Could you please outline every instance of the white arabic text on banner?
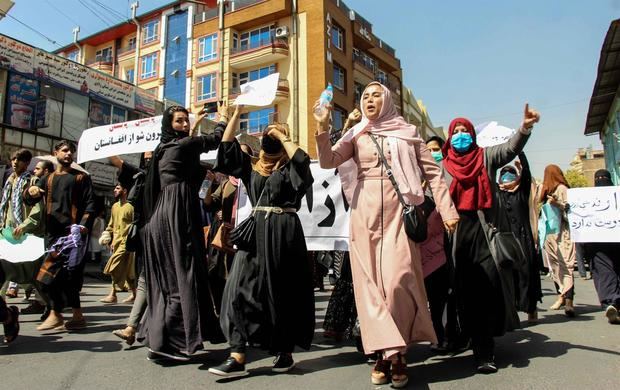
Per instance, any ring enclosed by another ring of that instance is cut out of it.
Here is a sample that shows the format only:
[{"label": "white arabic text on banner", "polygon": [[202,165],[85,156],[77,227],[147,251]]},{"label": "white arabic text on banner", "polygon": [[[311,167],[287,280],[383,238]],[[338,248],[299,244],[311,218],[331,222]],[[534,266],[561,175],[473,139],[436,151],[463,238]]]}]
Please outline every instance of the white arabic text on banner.
[{"label": "white arabic text on banner", "polygon": [[569,189],[567,195],[567,199],[570,206],[568,213],[568,219],[570,227],[571,239],[574,242],[620,242],[620,186],[613,187],[594,187]]},{"label": "white arabic text on banner", "polygon": [[234,104],[238,105],[259,106],[267,106],[273,103],[275,98],[279,81],[279,73],[275,73],[266,77],[253,81],[247,83],[240,86],[241,94],[236,99]]},{"label": "white arabic text on banner", "polygon": [[[307,248],[312,251],[331,250],[339,250],[348,251],[349,231],[349,211],[345,209],[342,193],[340,179],[335,169],[322,169],[317,162],[312,162],[311,169],[314,180],[312,190],[303,199],[298,215],[303,227]],[[236,219],[238,224],[250,215],[253,206],[249,203],[246,188],[240,185],[239,200]],[[311,207],[307,206],[311,202]]]}]

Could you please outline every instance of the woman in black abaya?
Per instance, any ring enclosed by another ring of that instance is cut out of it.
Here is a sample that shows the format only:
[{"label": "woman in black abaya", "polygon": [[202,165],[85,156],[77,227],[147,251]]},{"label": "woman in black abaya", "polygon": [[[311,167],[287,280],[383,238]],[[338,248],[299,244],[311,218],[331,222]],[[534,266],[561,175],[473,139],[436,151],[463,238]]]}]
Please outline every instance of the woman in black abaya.
[{"label": "woman in black abaya", "polygon": [[194,129],[190,131],[188,111],[184,107],[174,106],[165,110],[162,120],[161,140],[154,152],[145,183],[141,235],[144,252],[144,261],[148,306],[143,319],[138,339],[148,347],[150,359],[168,358],[182,361],[189,360],[189,355],[203,348],[203,341],[219,342],[223,341],[208,283],[203,233],[198,192],[206,171],[200,167],[200,154],[218,148],[227,119],[222,115],[214,133],[203,136],[192,136],[195,128],[205,116],[204,111],[199,114]]}]

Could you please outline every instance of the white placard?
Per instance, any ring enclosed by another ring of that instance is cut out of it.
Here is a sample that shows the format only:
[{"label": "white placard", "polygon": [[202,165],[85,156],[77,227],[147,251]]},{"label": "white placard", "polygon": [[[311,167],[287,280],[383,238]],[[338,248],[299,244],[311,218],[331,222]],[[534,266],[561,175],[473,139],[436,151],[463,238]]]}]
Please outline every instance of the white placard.
[{"label": "white placard", "polygon": [[[349,211],[345,209],[341,186],[340,179],[335,169],[321,169],[317,161],[311,164],[311,169],[314,180],[311,193],[312,201],[312,207],[308,207],[308,195],[304,197],[298,215],[302,224],[308,250],[316,251],[323,250],[339,250],[348,251],[349,233]],[[246,189],[240,184],[239,202],[237,210],[236,222],[239,223],[250,215],[252,206],[248,200]]]},{"label": "white placard", "polygon": [[516,129],[512,129],[500,125],[495,121],[485,123],[475,126],[476,136],[476,142],[478,146],[484,148],[505,143],[516,133]]},{"label": "white placard", "polygon": [[567,193],[567,199],[570,206],[568,213],[568,219],[570,227],[571,239],[574,242],[620,242],[620,186],[610,187],[593,187],[569,189]]},{"label": "white placard", "polygon": [[13,244],[5,239],[1,234],[0,237],[0,259],[12,263],[30,262],[39,259],[45,252],[44,239],[30,234],[26,234],[25,240],[19,243]]},{"label": "white placard", "polygon": [[279,73],[275,73],[266,77],[241,85],[241,94],[236,99],[234,104],[238,105],[259,106],[267,106],[272,104],[275,98],[279,81]]},{"label": "white placard", "polygon": [[86,130],[82,134],[78,143],[78,163],[110,157],[111,156],[145,152],[154,150],[159,142],[161,134],[161,124],[162,116],[157,116],[148,118],[115,124],[100,126]]}]

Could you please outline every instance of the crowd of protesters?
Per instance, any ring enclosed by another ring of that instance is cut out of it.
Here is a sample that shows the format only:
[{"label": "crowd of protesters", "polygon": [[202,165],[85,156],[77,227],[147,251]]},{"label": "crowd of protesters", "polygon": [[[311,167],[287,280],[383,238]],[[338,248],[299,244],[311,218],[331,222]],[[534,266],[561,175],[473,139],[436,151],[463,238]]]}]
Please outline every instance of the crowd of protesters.
[{"label": "crowd of protesters", "polygon": [[[207,342],[230,344],[230,357],[208,371],[219,376],[245,376],[247,346],[258,346],[276,356],[272,370],[281,374],[295,367],[294,348],[310,349],[315,329],[314,287],[320,288],[328,267],[334,287],[324,322],[325,336],[338,340],[355,337],[359,350],[374,362],[370,377],[374,385],[390,383],[398,388],[408,385],[406,352],[413,343],[428,342],[436,354],[472,349],[478,373],[496,373],[494,339],[520,326],[517,311],[527,313],[529,323],[538,322],[537,304],[542,301],[541,270],[549,268],[559,296],[551,308],[573,318],[575,293],[573,273],[577,252],[589,260],[597,292],[610,323],[619,323],[620,291],[618,243],[576,244],[571,241],[567,218],[567,181],[558,166],[547,166],[542,184],[534,181],[523,149],[541,115],[526,105],[521,125],[506,143],[486,148],[478,146],[474,126],[466,117],[452,120],[445,141],[437,136],[425,141],[398,113],[388,88],[375,81],[365,88],[357,109],[350,114],[342,130],[330,131],[330,105],[315,104],[317,154],[321,168],[338,168],[345,198],[351,210],[349,252],[309,253],[297,210],[313,182],[309,155],[294,142],[286,125],[273,123],[264,130],[258,152],[237,140],[241,108],[220,104],[214,131],[204,136],[196,129],[207,113],[201,111],[192,127],[187,109],[177,106],[167,108],[163,114],[160,144],[135,167],[117,156],[109,159],[119,172],[110,217],[105,222],[96,208],[90,176],[73,162],[76,148],[72,142],[62,140],[54,147],[55,161],[40,160],[30,172],[32,152],[20,149],[11,156],[11,173],[3,179],[0,221],[3,235],[17,241],[25,235],[42,236],[47,253],[35,261],[11,263],[0,258],[0,284],[5,285],[7,298],[16,298],[21,287],[32,300],[21,312],[0,297],[0,321],[4,326],[4,343],[12,343],[19,335],[19,314],[42,314],[39,332],[59,328],[74,332],[88,327],[80,302],[86,259],[101,261],[104,247],[112,252],[102,272],[111,277],[110,291],[100,303],[116,305],[118,290],[130,293],[122,302],[134,304],[125,328],[112,332],[131,346],[136,340],[148,347],[147,359],[186,361]],[[427,225],[422,239],[412,239],[401,215],[419,208]],[[246,221],[235,220],[241,190],[246,191],[253,212]],[[613,185],[608,171],[596,172],[595,186]],[[214,165],[202,164],[199,154],[218,149]],[[71,307],[71,318],[64,319],[64,307]]]}]

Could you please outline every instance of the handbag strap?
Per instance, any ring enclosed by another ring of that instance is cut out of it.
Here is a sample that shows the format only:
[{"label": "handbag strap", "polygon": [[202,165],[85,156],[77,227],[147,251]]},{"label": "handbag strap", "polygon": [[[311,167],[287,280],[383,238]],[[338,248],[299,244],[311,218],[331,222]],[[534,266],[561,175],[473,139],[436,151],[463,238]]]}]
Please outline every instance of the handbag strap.
[{"label": "handbag strap", "polygon": [[400,202],[405,209],[411,207],[405,201],[404,197],[401,192],[398,184],[394,177],[392,170],[385,157],[382,148],[379,144],[376,138],[372,133],[368,133],[370,137],[375,145],[378,151],[381,161],[383,165],[386,170],[386,173],[389,179],[392,184]]},{"label": "handbag strap", "polygon": [[265,181],[265,183],[261,192],[258,199],[257,198],[256,206],[253,205],[253,210],[251,215],[254,216],[257,210],[256,209],[258,206],[262,197],[265,192],[267,181]]}]

